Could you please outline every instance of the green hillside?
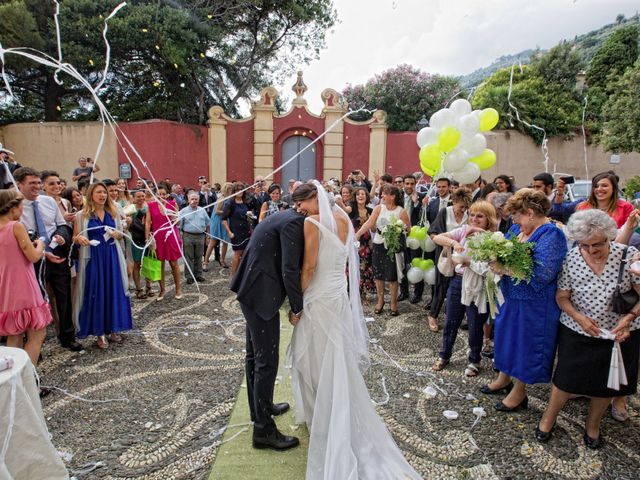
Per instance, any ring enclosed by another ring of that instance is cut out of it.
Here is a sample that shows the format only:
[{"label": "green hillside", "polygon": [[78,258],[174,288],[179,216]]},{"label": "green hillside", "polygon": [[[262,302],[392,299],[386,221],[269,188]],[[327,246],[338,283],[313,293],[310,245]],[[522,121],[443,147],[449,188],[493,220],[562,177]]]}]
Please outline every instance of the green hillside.
[{"label": "green hillside", "polygon": [[[576,49],[583,59],[588,63],[607,37],[617,29],[621,27],[632,25],[640,25],[640,16],[637,12],[634,16],[627,19],[622,16],[617,17],[616,22],[604,26],[599,29],[577,36],[573,39],[569,40],[575,42]],[[505,55],[498,58],[493,63],[486,67],[478,69],[469,74],[459,78],[462,88],[471,88],[477,86],[486,78],[498,70],[505,67],[520,63],[525,64],[529,62],[531,56],[544,51],[539,49],[530,49],[511,55]]]}]

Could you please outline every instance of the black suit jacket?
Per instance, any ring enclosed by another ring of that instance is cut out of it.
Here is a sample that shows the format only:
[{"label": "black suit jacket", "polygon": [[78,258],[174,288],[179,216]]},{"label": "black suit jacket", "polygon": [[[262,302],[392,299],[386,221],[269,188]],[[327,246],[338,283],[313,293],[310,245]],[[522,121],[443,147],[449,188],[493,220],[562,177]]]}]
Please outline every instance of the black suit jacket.
[{"label": "black suit jacket", "polygon": [[268,320],[274,318],[287,295],[293,312],[297,313],[303,310],[303,302],[300,277],[304,247],[304,217],[292,209],[270,215],[257,225],[250,238],[235,276],[229,288],[237,294],[237,300],[255,312],[263,319]]},{"label": "black suit jacket", "polygon": [[[442,201],[440,197],[436,197],[431,200],[428,206],[427,217],[430,224],[434,222],[440,210],[440,205],[441,201]],[[447,201],[447,206],[449,205],[449,201]]]},{"label": "black suit jacket", "polygon": [[[199,198],[198,204],[200,207],[204,207],[209,204],[205,209],[210,218],[215,206],[211,204],[217,200],[217,194],[212,190],[209,194],[208,198],[208,202],[206,201],[204,193],[200,191],[198,194]],[[187,203],[188,205],[188,200]]]}]

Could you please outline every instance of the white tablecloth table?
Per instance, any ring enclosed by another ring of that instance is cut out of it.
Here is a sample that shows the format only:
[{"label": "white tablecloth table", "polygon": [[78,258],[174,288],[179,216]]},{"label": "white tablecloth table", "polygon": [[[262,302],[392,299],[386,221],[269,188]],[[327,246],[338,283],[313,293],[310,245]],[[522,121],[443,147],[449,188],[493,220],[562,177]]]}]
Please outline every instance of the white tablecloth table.
[{"label": "white tablecloth table", "polygon": [[56,480],[69,478],[66,468],[50,440],[42,410],[32,364],[26,352],[21,349],[0,347],[0,357],[9,356],[14,360],[13,368],[0,372],[0,480]]}]

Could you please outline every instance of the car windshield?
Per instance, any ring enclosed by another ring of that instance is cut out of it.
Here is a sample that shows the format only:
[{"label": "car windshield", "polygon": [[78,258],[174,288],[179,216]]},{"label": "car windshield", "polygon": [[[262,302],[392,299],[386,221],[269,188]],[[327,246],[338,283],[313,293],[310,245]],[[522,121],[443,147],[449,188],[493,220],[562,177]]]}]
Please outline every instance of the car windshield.
[{"label": "car windshield", "polygon": [[571,188],[575,199],[576,198],[586,198],[590,195],[591,182],[587,183],[577,183],[572,185]]}]

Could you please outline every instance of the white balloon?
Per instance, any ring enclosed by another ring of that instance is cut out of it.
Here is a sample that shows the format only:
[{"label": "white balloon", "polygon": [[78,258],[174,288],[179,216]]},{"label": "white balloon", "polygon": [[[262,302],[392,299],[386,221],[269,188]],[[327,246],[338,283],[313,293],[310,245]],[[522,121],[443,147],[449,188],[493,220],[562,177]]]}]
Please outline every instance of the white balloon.
[{"label": "white balloon", "polygon": [[453,178],[462,184],[468,184],[472,183],[477,180],[480,175],[480,169],[478,165],[474,163],[469,162],[460,170],[456,171],[452,173]]},{"label": "white balloon", "polygon": [[407,237],[406,244],[408,248],[412,250],[416,250],[420,248],[420,240],[416,238],[412,237]]},{"label": "white balloon", "polygon": [[429,123],[432,128],[439,130],[449,125],[456,125],[456,117],[454,113],[449,109],[445,108],[438,111],[433,114],[430,119]]},{"label": "white balloon", "polygon": [[473,137],[475,135],[480,132],[480,123],[479,118],[473,114],[469,114],[461,117],[458,122],[458,127],[461,133],[461,136],[467,138]]},{"label": "white balloon", "polygon": [[469,138],[461,139],[460,143],[458,148],[465,150],[468,154],[471,159],[479,155],[487,148],[487,143],[486,138],[483,134],[479,133]]},{"label": "white balloon", "polygon": [[470,157],[467,152],[459,148],[457,148],[450,152],[444,157],[442,165],[444,170],[449,172],[453,172],[462,169],[469,159]]},{"label": "white balloon", "polygon": [[421,247],[424,252],[431,252],[435,250],[436,246],[435,244],[428,235],[424,238],[426,239],[420,243],[422,243]]},{"label": "white balloon", "polygon": [[[419,147],[421,148],[428,144],[437,143],[438,141],[438,131],[434,128],[429,127],[425,127],[420,130],[417,135],[416,140]],[[479,129],[479,122],[478,127]]]},{"label": "white balloon", "polygon": [[420,268],[416,267],[411,267],[407,273],[407,278],[410,283],[414,284],[419,282],[423,280],[424,276],[423,272]]},{"label": "white balloon", "polygon": [[430,269],[420,273],[423,273],[423,278],[426,283],[430,285],[435,285],[436,281],[436,272],[434,267]]},{"label": "white balloon", "polygon": [[461,117],[471,113],[472,111],[472,107],[470,103],[465,99],[458,99],[451,103],[449,108],[456,116]]}]

